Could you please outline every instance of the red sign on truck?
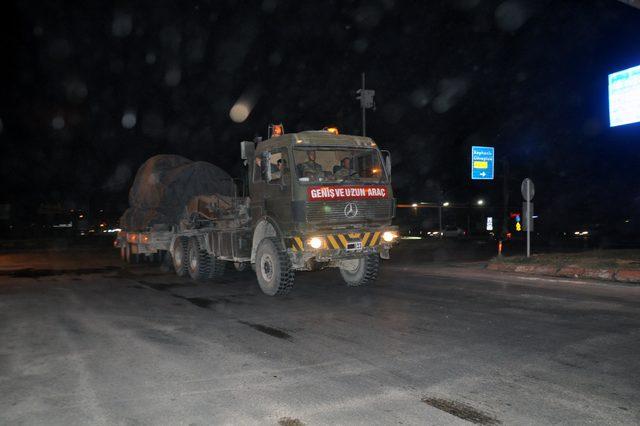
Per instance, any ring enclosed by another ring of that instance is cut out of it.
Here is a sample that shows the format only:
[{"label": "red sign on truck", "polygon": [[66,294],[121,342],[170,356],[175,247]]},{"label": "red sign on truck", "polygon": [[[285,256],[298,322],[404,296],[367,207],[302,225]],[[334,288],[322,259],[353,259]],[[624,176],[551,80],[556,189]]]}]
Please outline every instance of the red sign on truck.
[{"label": "red sign on truck", "polygon": [[308,201],[325,201],[336,200],[359,199],[378,199],[387,198],[388,195],[386,187],[382,186],[312,186],[307,188]]}]

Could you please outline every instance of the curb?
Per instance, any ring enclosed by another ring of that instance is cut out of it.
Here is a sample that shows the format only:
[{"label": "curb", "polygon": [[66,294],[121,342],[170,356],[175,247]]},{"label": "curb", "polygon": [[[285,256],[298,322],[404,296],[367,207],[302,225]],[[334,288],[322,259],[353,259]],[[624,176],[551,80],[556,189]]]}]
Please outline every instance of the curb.
[{"label": "curb", "polygon": [[625,283],[640,283],[640,270],[612,269],[595,269],[585,268],[569,265],[561,267],[550,265],[522,265],[496,262],[492,262],[487,265],[488,270],[536,275],[552,276],[568,278],[578,278],[620,282]]}]

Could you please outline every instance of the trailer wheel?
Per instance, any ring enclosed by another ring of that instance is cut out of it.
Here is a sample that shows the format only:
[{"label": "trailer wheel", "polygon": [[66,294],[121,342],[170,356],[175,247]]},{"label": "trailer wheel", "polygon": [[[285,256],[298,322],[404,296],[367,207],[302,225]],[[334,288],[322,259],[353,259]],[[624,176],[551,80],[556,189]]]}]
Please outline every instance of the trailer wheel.
[{"label": "trailer wheel", "polygon": [[173,247],[173,263],[174,269],[177,275],[181,277],[185,277],[188,272],[187,268],[188,258],[188,239],[185,237],[178,237],[174,240]]},{"label": "trailer wheel", "polygon": [[139,257],[140,255],[136,253],[132,253],[132,245],[127,243],[126,248],[126,259],[127,263],[134,264],[140,263],[139,262]]},{"label": "trailer wheel", "polygon": [[294,283],[294,272],[290,260],[279,239],[275,237],[269,237],[262,240],[258,246],[256,253],[256,275],[261,289],[266,295],[273,296],[285,295],[289,293]]},{"label": "trailer wheel", "polygon": [[370,254],[364,257],[356,259],[342,260],[340,267],[340,273],[347,286],[354,287],[361,286],[373,283],[377,279],[379,268],[379,258],[378,254]]},{"label": "trailer wheel", "polygon": [[190,237],[188,244],[188,272],[191,278],[198,281],[205,280],[210,277],[211,271],[211,257],[206,250],[202,250],[196,237]]},{"label": "trailer wheel", "polygon": [[210,256],[211,263],[211,267],[209,277],[212,278],[218,278],[223,276],[227,265],[227,262],[223,260],[218,259],[213,256]]}]

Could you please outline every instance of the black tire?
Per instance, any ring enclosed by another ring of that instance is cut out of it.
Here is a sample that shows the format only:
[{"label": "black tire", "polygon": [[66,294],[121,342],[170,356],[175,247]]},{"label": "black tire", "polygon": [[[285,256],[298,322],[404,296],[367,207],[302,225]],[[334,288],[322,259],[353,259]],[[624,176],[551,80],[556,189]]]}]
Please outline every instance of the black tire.
[{"label": "black tire", "polygon": [[211,268],[209,276],[211,278],[219,278],[223,276],[227,265],[227,261],[222,260],[218,259],[213,256],[210,256],[211,262]]},{"label": "black tire", "polygon": [[358,259],[354,259],[347,264],[343,263],[344,266],[340,266],[340,273],[347,286],[356,287],[371,284],[376,281],[378,274],[380,261],[377,252]]},{"label": "black tire", "polygon": [[132,246],[131,244],[127,244],[126,249],[126,259],[127,263],[134,264],[135,264],[139,263],[140,255],[136,253],[132,253]]},{"label": "black tire", "polygon": [[178,237],[174,240],[173,247],[173,255],[172,257],[174,270],[178,276],[183,277],[187,276],[188,272],[188,239],[185,237]]},{"label": "black tire", "polygon": [[163,272],[169,272],[173,271],[173,260],[171,256],[169,251],[163,251],[161,252],[160,253],[160,270]]},{"label": "black tire", "polygon": [[250,263],[248,262],[234,262],[234,266],[235,270],[239,272],[243,272],[249,269],[250,265]]},{"label": "black tire", "polygon": [[262,240],[258,246],[256,253],[256,275],[261,289],[266,295],[273,296],[287,295],[293,287],[295,274],[292,268],[290,260],[279,239],[275,237],[269,237]]},{"label": "black tire", "polygon": [[190,237],[188,244],[188,272],[190,277],[195,280],[200,281],[208,279],[211,273],[212,260],[210,255],[205,250],[201,249],[198,239],[195,237]]}]

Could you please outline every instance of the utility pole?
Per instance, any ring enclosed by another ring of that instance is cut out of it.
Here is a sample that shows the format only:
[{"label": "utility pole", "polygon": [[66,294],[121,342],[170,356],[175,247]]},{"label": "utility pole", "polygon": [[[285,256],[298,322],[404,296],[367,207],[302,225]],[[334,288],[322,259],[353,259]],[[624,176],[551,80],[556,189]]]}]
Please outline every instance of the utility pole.
[{"label": "utility pole", "polygon": [[[366,137],[366,109],[365,105],[361,101],[362,119],[362,135]],[[365,73],[363,72],[361,76],[362,83],[361,90],[361,96],[364,96],[365,88]]]},{"label": "utility pole", "polygon": [[358,89],[356,99],[360,100],[361,111],[362,117],[362,135],[366,137],[366,109],[375,109],[375,104],[374,100],[375,92],[374,90],[365,90],[365,75],[364,71],[361,75],[361,89]]}]

